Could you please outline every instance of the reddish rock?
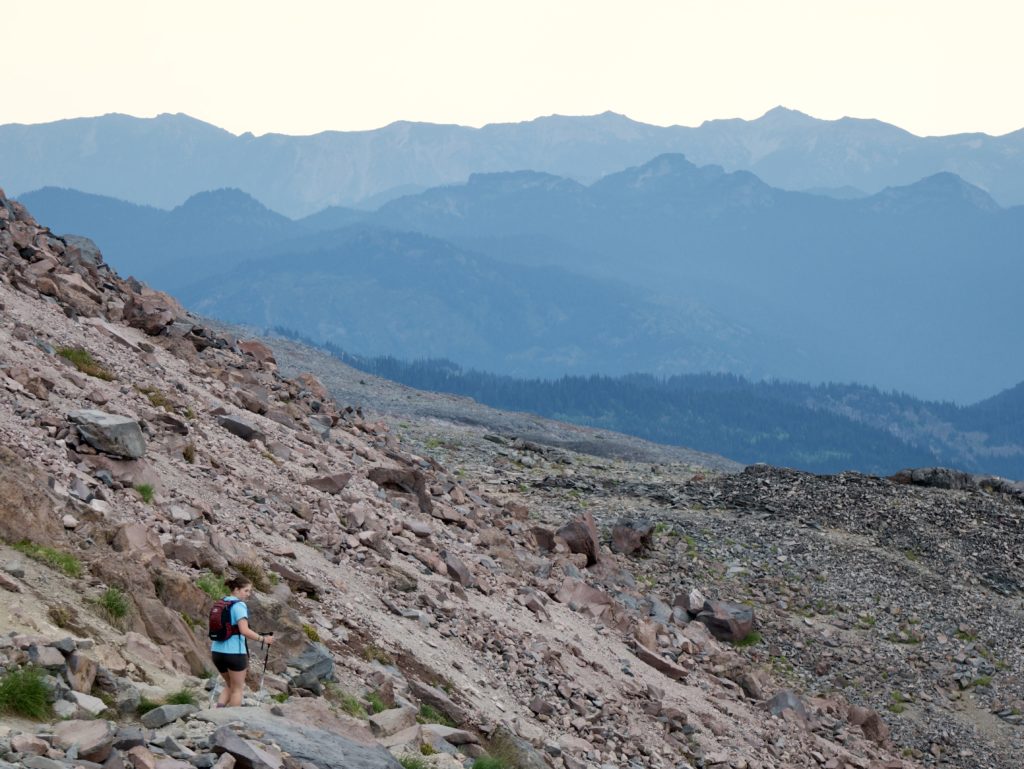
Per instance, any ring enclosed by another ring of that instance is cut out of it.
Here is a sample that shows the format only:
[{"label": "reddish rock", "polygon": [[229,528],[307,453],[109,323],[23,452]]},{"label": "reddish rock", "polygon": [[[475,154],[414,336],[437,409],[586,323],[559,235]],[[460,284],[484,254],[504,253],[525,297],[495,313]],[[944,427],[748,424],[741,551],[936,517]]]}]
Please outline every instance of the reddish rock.
[{"label": "reddish rock", "polygon": [[272,349],[264,343],[257,340],[247,340],[238,342],[238,347],[242,352],[255,358],[257,362],[262,365],[268,363],[276,366],[277,362]]},{"label": "reddish rock", "polygon": [[351,479],[352,473],[336,473],[329,475],[323,476],[311,479],[306,482],[307,485],[329,494],[337,494],[341,492]]},{"label": "reddish rock", "polygon": [[177,319],[185,316],[185,312],[178,302],[167,294],[150,289],[144,286],[140,286],[140,291],[136,293],[130,293],[123,311],[123,319],[131,326],[140,329],[150,336],[159,335],[172,323]]},{"label": "reddish rock", "polygon": [[754,623],[754,614],[753,609],[747,606],[723,601],[707,601],[704,609],[697,615],[697,620],[705,624],[714,636],[720,640],[735,642],[745,639],[752,631]]},{"label": "reddish rock", "polygon": [[582,554],[586,556],[588,567],[596,564],[600,559],[600,547],[595,521],[590,513],[586,513],[578,518],[564,525],[556,532],[556,536],[563,540],[571,553]]},{"label": "reddish rock", "polygon": [[612,528],[612,537],[611,548],[614,552],[626,555],[631,555],[650,549],[655,526],[652,522],[644,520],[621,520]]}]

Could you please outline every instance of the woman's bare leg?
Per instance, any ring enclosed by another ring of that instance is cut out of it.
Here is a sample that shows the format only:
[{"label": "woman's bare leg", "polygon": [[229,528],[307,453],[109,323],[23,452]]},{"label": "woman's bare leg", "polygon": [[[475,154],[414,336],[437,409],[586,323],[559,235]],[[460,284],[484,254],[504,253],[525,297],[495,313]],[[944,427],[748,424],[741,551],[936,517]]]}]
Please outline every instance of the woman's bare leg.
[{"label": "woman's bare leg", "polygon": [[217,699],[217,707],[224,707],[228,701],[230,694],[231,681],[229,677],[229,672],[227,671],[220,674],[223,680],[223,685]]},{"label": "woman's bare leg", "polygon": [[230,689],[229,696],[226,707],[236,707],[241,705],[242,703],[246,680],[246,670],[240,671],[227,671]]}]

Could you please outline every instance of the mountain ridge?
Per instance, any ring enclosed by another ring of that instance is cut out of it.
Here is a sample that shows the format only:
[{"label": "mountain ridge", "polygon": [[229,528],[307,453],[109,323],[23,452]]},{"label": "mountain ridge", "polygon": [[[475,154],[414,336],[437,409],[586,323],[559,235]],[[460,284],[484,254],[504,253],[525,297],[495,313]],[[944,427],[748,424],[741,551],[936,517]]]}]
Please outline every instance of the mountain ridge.
[{"label": "mountain ridge", "polygon": [[[1024,203],[1023,129],[998,136],[975,133],[923,138],[879,121],[849,118],[832,121],[803,116],[794,124],[791,111],[770,111],[757,119],[706,120],[698,127],[649,125],[611,112],[592,116],[547,116],[519,122],[470,127],[398,121],[382,128],[354,131],[326,131],[305,136],[234,134],[183,114],[138,118],[118,114],[37,124],[0,124],[0,161],[9,188],[17,195],[48,185],[64,186],[170,209],[197,191],[221,187],[238,187],[291,218],[308,215],[331,205],[354,205],[397,189],[463,182],[474,172],[530,168],[589,182],[667,152],[682,152],[701,165],[718,164],[729,170],[750,170],[774,186],[789,189],[850,186],[871,193],[943,170],[956,172],[1006,204]],[[791,125],[792,135],[779,127],[780,122]]]}]

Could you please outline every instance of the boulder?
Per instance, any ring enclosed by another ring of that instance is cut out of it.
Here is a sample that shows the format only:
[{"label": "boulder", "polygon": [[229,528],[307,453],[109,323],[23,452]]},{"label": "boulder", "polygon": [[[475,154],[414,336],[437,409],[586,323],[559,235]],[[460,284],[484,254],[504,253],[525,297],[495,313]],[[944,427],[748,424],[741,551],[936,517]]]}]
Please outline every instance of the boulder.
[{"label": "boulder", "polygon": [[253,421],[244,417],[237,415],[221,415],[217,417],[217,422],[229,432],[238,437],[246,441],[259,440],[265,440],[264,434]]},{"label": "boulder", "polygon": [[143,714],[140,720],[145,727],[152,729],[159,728],[198,711],[197,706],[186,704],[167,704],[153,709]]},{"label": "boulder", "polygon": [[533,747],[529,742],[513,733],[503,725],[499,725],[491,736],[491,748],[496,754],[506,758],[506,763],[510,764],[518,769],[548,769],[548,764],[542,753]]},{"label": "boulder", "polygon": [[256,340],[246,340],[238,342],[238,347],[243,353],[252,357],[262,365],[268,363],[276,366],[277,363],[273,352],[271,348],[263,342]]},{"label": "boulder", "polygon": [[465,588],[469,588],[476,584],[475,576],[462,561],[454,555],[448,552],[442,553],[448,575],[451,579],[457,582]]},{"label": "boulder", "polygon": [[635,653],[639,659],[668,677],[674,680],[682,680],[687,677],[688,671],[657,653],[650,650],[639,644],[634,647]]},{"label": "boulder", "polygon": [[705,624],[713,635],[720,640],[735,642],[743,640],[752,632],[754,623],[754,613],[752,608],[746,605],[720,601],[707,601],[704,608],[697,616],[697,620]]},{"label": "boulder", "polygon": [[787,712],[791,712],[802,722],[806,724],[809,719],[809,715],[805,705],[798,695],[789,690],[781,690],[772,697],[765,705],[771,714],[778,717],[782,717]]},{"label": "boulder", "polygon": [[76,744],[78,748],[78,758],[102,764],[110,755],[116,735],[116,730],[113,723],[103,720],[67,720],[54,724],[54,746],[66,751]]},{"label": "boulder", "polygon": [[229,726],[222,726],[214,732],[209,741],[211,750],[218,754],[229,753],[235,760],[235,765],[241,769],[280,769],[282,765],[282,758],[276,751],[272,752],[262,745],[252,740],[244,739],[238,735]]},{"label": "boulder", "polygon": [[71,688],[76,691],[87,693],[91,691],[96,678],[97,668],[97,663],[77,650],[68,656],[66,662],[66,677]]},{"label": "boulder", "polygon": [[592,566],[600,560],[600,547],[595,521],[590,513],[586,513],[578,518],[564,525],[556,531],[556,536],[565,542],[568,549],[572,553],[585,555],[587,560],[587,566]]},{"label": "boulder", "polygon": [[306,481],[306,484],[318,490],[331,494],[338,494],[344,489],[352,477],[352,473],[337,473],[318,477]]},{"label": "boulder", "polygon": [[130,326],[140,329],[150,336],[159,335],[177,319],[185,316],[185,312],[178,302],[165,293],[152,290],[144,286],[139,286],[139,291],[130,293],[123,310],[123,319]]},{"label": "boulder", "polygon": [[332,680],[334,672],[334,659],[324,645],[317,643],[308,643],[306,648],[297,656],[288,660],[287,665],[300,671],[291,680],[291,685],[296,688],[304,688],[319,694],[321,690],[321,681]]},{"label": "boulder", "polygon": [[614,552],[625,555],[630,555],[649,550],[652,544],[653,534],[655,526],[652,522],[645,520],[634,520],[622,519],[612,528],[612,535],[611,548]]},{"label": "boulder", "polygon": [[126,523],[119,527],[111,543],[115,551],[123,553],[134,563],[146,567],[163,563],[166,559],[158,536],[155,531],[140,523]]},{"label": "boulder", "polygon": [[83,409],[68,413],[68,419],[77,426],[79,434],[83,440],[95,449],[105,454],[128,459],[139,459],[146,454],[146,442],[137,419],[121,415],[112,414],[94,409]]},{"label": "boulder", "polygon": [[[344,737],[303,723],[274,715],[269,712],[250,708],[224,708],[199,712],[195,717],[223,726],[233,722],[241,722],[248,732],[261,732],[264,741],[273,743],[288,754],[299,764],[306,761],[320,769],[400,769],[401,765],[387,750],[378,745],[370,746],[362,745]],[[231,750],[213,748],[215,752],[230,752],[238,758]],[[227,739],[219,728],[214,734],[221,734],[221,739]]]},{"label": "boulder", "polygon": [[426,477],[422,471],[415,469],[388,467],[377,467],[369,470],[367,474],[368,479],[384,489],[410,494],[416,497],[418,506],[421,512],[428,514],[433,514],[433,505],[432,496],[429,491]]},{"label": "boulder", "polygon": [[368,720],[372,731],[375,737],[386,737],[397,733],[416,725],[417,710],[409,706],[385,710],[370,716]]},{"label": "boulder", "polygon": [[860,706],[853,705],[849,709],[847,719],[851,724],[860,726],[865,736],[869,739],[881,745],[885,744],[889,741],[890,735],[889,727],[875,710]]}]

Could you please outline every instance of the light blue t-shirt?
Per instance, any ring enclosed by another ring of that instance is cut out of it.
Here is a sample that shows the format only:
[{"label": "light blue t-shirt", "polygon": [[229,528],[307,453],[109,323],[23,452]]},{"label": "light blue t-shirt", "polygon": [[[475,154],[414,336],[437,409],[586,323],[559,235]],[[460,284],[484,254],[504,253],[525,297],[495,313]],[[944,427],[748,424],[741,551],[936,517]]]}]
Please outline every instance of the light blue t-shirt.
[{"label": "light blue t-shirt", "polygon": [[248,619],[248,612],[246,604],[242,601],[231,596],[227,596],[223,599],[232,602],[230,613],[231,624],[236,626],[235,634],[224,641],[211,641],[211,651],[229,654],[247,654],[247,647],[245,638],[238,632],[237,625],[242,618]]}]

